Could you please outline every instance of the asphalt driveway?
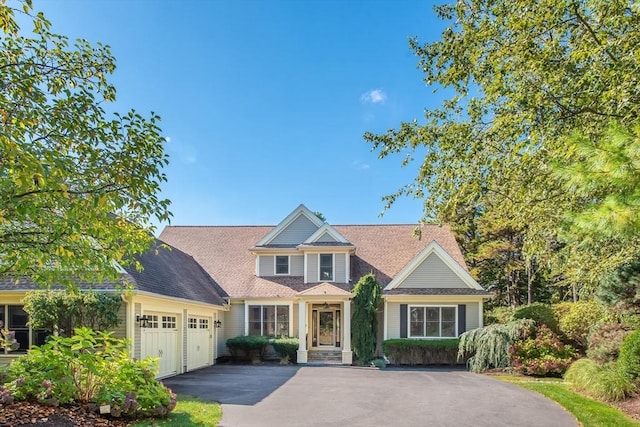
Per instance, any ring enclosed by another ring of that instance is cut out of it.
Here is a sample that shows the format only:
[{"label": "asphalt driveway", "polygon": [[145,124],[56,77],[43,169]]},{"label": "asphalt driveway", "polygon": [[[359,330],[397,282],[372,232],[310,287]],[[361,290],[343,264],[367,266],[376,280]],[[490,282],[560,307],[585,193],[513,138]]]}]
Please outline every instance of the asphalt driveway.
[{"label": "asphalt driveway", "polygon": [[291,366],[269,365],[248,366],[234,365],[217,365],[164,380],[165,384],[176,392],[196,396],[221,403],[223,410],[222,426],[325,426],[329,425],[372,426],[540,426],[546,427],[577,426],[575,419],[559,405],[535,393],[489,377],[458,370],[436,369],[378,369],[336,366]]}]

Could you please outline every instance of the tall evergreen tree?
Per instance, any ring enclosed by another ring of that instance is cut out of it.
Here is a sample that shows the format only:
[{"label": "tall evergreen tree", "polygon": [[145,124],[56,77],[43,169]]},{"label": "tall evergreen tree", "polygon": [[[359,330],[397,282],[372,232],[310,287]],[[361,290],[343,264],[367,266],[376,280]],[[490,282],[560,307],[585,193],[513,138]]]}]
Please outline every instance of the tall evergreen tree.
[{"label": "tall evergreen tree", "polygon": [[377,313],[382,291],[373,274],[369,274],[362,277],[355,286],[353,292],[354,295],[353,300],[354,309],[351,321],[352,341],[352,347],[355,354],[362,363],[366,363],[373,359],[376,345],[377,331]]}]

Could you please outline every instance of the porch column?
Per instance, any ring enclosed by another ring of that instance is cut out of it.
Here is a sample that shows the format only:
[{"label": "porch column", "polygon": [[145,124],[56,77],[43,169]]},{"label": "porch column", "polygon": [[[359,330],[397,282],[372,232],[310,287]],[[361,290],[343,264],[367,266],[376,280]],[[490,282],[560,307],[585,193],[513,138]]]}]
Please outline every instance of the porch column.
[{"label": "porch column", "polygon": [[307,317],[306,302],[301,300],[298,304],[299,308],[299,323],[298,327],[299,343],[299,347],[297,351],[297,364],[307,364],[307,343],[306,339],[307,335]]},{"label": "porch column", "polygon": [[351,302],[348,298],[343,304],[344,321],[343,324],[343,335],[342,364],[352,365],[351,337],[351,316],[350,312],[351,306]]}]

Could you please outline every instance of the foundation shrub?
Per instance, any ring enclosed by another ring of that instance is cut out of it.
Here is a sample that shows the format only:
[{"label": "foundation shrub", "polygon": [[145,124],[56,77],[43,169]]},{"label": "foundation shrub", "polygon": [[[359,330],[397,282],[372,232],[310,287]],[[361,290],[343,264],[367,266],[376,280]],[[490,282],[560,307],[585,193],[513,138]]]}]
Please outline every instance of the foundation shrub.
[{"label": "foundation shrub", "polygon": [[452,365],[457,363],[457,354],[459,339],[390,339],[384,341],[382,345],[384,354],[396,365],[418,365],[441,364],[448,364]]},{"label": "foundation shrub", "polygon": [[267,346],[269,343],[269,338],[262,336],[243,336],[245,335],[229,338],[226,342],[226,344],[234,361],[246,361],[263,360]]},{"label": "foundation shrub", "polygon": [[154,378],[158,368],[156,359],[147,359],[140,361],[134,361],[129,357],[127,340],[113,338],[111,333],[97,332],[87,328],[78,328],[71,337],[51,336],[46,344],[31,348],[28,354],[12,362],[7,370],[8,381],[5,386],[15,400],[30,400],[54,406],[75,403],[84,404],[111,405],[111,416],[136,418],[152,416],[163,416],[175,408],[176,400],[175,395]]},{"label": "foundation shrub", "polygon": [[585,358],[575,361],[569,368],[564,377],[565,381],[571,383],[571,387],[576,390],[590,395],[596,398],[608,401],[615,401],[622,400],[633,395],[637,390],[637,386],[619,367],[615,362],[611,362],[601,365],[590,359]]},{"label": "foundation shrub", "polygon": [[530,319],[536,322],[537,326],[545,325],[555,333],[559,333],[558,319],[557,319],[553,309],[550,305],[541,303],[534,303],[528,305],[522,306],[515,309],[512,316],[512,320],[525,319]]},{"label": "foundation shrub", "polygon": [[299,342],[298,338],[277,338],[271,340],[271,344],[274,349],[278,355],[282,358],[288,357],[288,360],[293,363],[297,363],[297,351],[299,347]]},{"label": "foundation shrub", "polygon": [[556,304],[553,308],[558,321],[558,328],[565,341],[578,349],[583,354],[587,350],[588,344],[588,337],[592,326],[601,322],[605,318],[606,313],[602,306],[594,301],[580,301],[576,302],[568,302]]},{"label": "foundation shrub", "polygon": [[484,325],[486,326],[497,323],[502,324],[509,322],[512,318],[514,310],[512,307],[498,306],[484,312]]},{"label": "foundation shrub", "polygon": [[628,335],[624,340],[619,352],[618,365],[623,373],[633,380],[638,380],[640,376],[640,330],[636,330]]},{"label": "foundation shrub", "polygon": [[615,361],[618,359],[620,348],[626,336],[630,334],[632,330],[630,326],[620,323],[601,323],[594,327],[588,337],[587,357],[600,364]]},{"label": "foundation shrub", "polygon": [[510,349],[511,365],[519,372],[525,375],[540,376],[562,376],[576,357],[576,352],[574,348],[561,342],[557,335],[547,325],[542,325],[537,331],[534,337],[530,337],[516,341]]}]

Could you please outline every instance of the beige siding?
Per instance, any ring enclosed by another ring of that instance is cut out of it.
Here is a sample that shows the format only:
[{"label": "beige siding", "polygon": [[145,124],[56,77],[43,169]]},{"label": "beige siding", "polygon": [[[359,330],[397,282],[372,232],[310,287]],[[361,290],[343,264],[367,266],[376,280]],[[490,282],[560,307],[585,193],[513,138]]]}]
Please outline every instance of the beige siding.
[{"label": "beige siding", "polygon": [[226,339],[246,334],[245,333],[245,305],[242,303],[232,303],[230,307],[230,311],[224,313],[222,320],[222,328],[218,330],[221,331],[222,339],[218,339],[218,355],[230,355],[226,346]]},{"label": "beige siding", "polygon": [[387,303],[387,339],[400,338],[400,303],[394,303]]},{"label": "beige siding", "polygon": [[304,256],[300,255],[294,255],[290,256],[290,272],[291,276],[303,276],[304,274]]},{"label": "beige siding", "polygon": [[127,324],[126,313],[126,304],[127,303],[123,302],[118,312],[118,316],[119,324],[112,329],[115,338],[127,338],[126,333]]},{"label": "beige siding", "polygon": [[330,234],[325,232],[315,241],[320,242],[337,242],[337,240],[333,238]]},{"label": "beige siding", "polygon": [[335,268],[334,275],[334,281],[336,282],[345,283],[349,280],[346,276],[346,263],[345,257],[343,253],[333,253],[334,259],[334,264]]},{"label": "beige siding", "polygon": [[304,215],[300,215],[287,227],[280,232],[270,243],[273,244],[299,244],[303,242],[319,228]]},{"label": "beige siding", "polygon": [[466,303],[466,326],[465,330],[467,331],[473,329],[479,328],[479,306],[477,302]]},{"label": "beige siding", "polygon": [[318,254],[314,253],[310,253],[312,254],[307,254],[307,275],[304,282],[314,283],[312,282],[318,282],[319,268],[319,259]]},{"label": "beige siding", "polygon": [[[183,309],[182,318],[182,356],[183,368],[182,373],[187,371],[188,351],[187,330],[187,309]],[[181,325],[177,325],[179,329]]]},{"label": "beige siding", "polygon": [[291,313],[290,314],[290,321],[294,323],[293,324],[292,333],[294,337],[299,337],[298,333],[299,327],[298,329],[299,323],[299,308],[298,304],[293,304],[292,307],[293,312]]},{"label": "beige siding", "polygon": [[426,259],[397,287],[402,288],[464,288],[468,287],[436,254],[432,254]]},{"label": "beige siding", "polygon": [[[136,360],[141,358],[141,329],[137,324],[134,328],[134,343],[133,356]],[[142,310],[140,303],[134,303],[134,319],[137,315],[141,315]]]},{"label": "beige siding", "polygon": [[274,255],[259,255],[259,276],[263,277],[268,276],[275,276],[274,267]]}]

